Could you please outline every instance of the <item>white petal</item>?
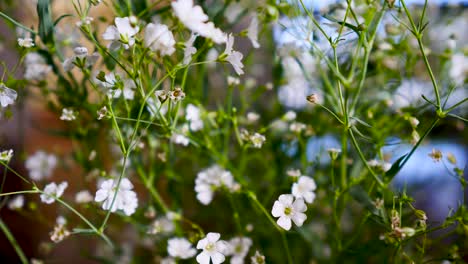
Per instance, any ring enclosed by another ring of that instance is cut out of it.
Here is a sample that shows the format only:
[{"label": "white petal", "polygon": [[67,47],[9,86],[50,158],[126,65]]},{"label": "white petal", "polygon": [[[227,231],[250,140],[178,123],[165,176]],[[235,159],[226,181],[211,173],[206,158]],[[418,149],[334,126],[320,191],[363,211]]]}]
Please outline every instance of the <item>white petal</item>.
[{"label": "white petal", "polygon": [[219,233],[211,232],[207,234],[206,238],[207,238],[209,242],[213,243],[219,240],[220,236],[220,234]]},{"label": "white petal", "polygon": [[198,255],[197,255],[196,259],[198,263],[203,264],[209,264],[210,262],[210,256],[204,251],[202,252]]},{"label": "white petal", "polygon": [[304,222],[307,218],[307,216],[303,213],[297,213],[292,216],[292,219],[297,226],[302,226]]},{"label": "white petal", "polygon": [[279,217],[283,215],[284,213],[284,209],[285,209],[284,205],[280,202],[279,201],[275,201],[275,202],[272,209],[272,215],[275,217]]},{"label": "white petal", "polygon": [[308,209],[307,208],[306,204],[305,204],[303,199],[298,199],[293,203],[292,207],[293,206],[295,212],[304,212]]},{"label": "white petal", "polygon": [[225,261],[225,256],[222,254],[218,252],[215,252],[211,257],[213,264],[219,264]]},{"label": "white petal", "polygon": [[280,201],[283,205],[288,206],[292,204],[293,202],[293,195],[287,194],[283,194],[279,196],[278,201]]},{"label": "white petal", "polygon": [[286,230],[290,230],[292,224],[291,223],[291,219],[285,216],[280,217],[277,221],[277,224],[281,227]]}]

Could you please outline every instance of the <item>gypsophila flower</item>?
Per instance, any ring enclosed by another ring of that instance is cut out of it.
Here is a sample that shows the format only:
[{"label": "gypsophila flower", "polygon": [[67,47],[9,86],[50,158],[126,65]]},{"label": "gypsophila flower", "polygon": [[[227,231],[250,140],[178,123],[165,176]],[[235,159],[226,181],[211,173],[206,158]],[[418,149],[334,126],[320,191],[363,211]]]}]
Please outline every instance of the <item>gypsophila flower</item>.
[{"label": "gypsophila flower", "polygon": [[8,208],[11,210],[17,210],[21,209],[24,205],[24,200],[25,200],[23,195],[17,195],[8,202]]},{"label": "gypsophila flower", "polygon": [[71,109],[67,108],[63,108],[62,111],[62,115],[61,113],[60,119],[66,121],[71,121],[76,120],[76,113]]},{"label": "gypsophila flower", "polygon": [[221,187],[224,187],[231,191],[235,191],[238,187],[232,175],[229,171],[222,169],[219,165],[214,165],[210,167],[203,170],[198,173],[195,183],[195,190],[197,193],[197,198],[202,204],[207,205],[212,201],[214,195],[214,191]]},{"label": "gypsophila flower", "polygon": [[13,150],[11,149],[9,150],[5,150],[1,152],[0,153],[0,161],[6,162],[7,163],[10,161],[13,156]]},{"label": "gypsophila flower", "polygon": [[0,83],[0,105],[3,107],[7,107],[8,105],[12,105],[17,98],[17,92],[14,90],[7,87],[2,83]]},{"label": "gypsophila flower", "polygon": [[306,125],[302,123],[298,122],[294,122],[292,123],[291,123],[289,127],[290,131],[296,133],[300,133],[304,130],[306,129]]},{"label": "gypsophila flower", "polygon": [[286,172],[288,176],[293,177],[300,177],[301,175],[301,171],[298,169],[288,169],[290,170],[286,170],[288,171]]},{"label": "gypsophila flower", "polygon": [[387,171],[391,168],[391,164],[387,162],[379,160],[374,159],[369,161],[368,160],[368,165],[373,168],[378,170],[382,172],[386,172]]},{"label": "gypsophila flower", "polygon": [[233,50],[234,41],[234,37],[230,33],[227,37],[226,46],[225,51],[220,55],[218,59],[222,62],[226,61],[230,63],[231,64],[238,75],[241,75],[245,72],[242,70],[244,66],[242,62],[243,54],[237,51]]},{"label": "gypsophila flower", "polygon": [[34,46],[35,46],[35,45],[32,38],[18,38],[17,41],[19,46],[21,47],[30,48]]},{"label": "gypsophila flower", "polygon": [[171,5],[177,18],[189,29],[194,33],[196,33],[204,37],[212,39],[216,44],[224,43],[226,39],[225,35],[220,29],[216,28],[212,22],[208,22],[208,16],[204,12],[200,6],[194,5],[193,0],[179,0],[175,1],[172,1]]},{"label": "gypsophila flower", "polygon": [[81,27],[86,25],[90,25],[94,20],[94,18],[92,17],[86,17],[82,18],[79,22],[78,20],[75,24],[77,27]]},{"label": "gypsophila flower", "polygon": [[255,148],[261,148],[265,141],[266,141],[266,137],[258,133],[254,133],[254,134],[250,136],[250,140],[251,142]]},{"label": "gypsophila flower", "polygon": [[204,250],[199,254],[197,255],[196,259],[198,263],[203,264],[210,264],[210,259],[213,264],[218,264],[224,262],[226,256],[222,253],[225,253],[227,249],[227,244],[224,240],[220,240],[220,234],[211,232],[206,235],[206,237],[200,240],[197,244],[197,249]]},{"label": "gypsophila flower", "polygon": [[174,143],[180,145],[184,146],[188,146],[190,142],[190,139],[184,135],[182,134],[176,133],[172,133],[170,140]]},{"label": "gypsophila flower", "polygon": [[430,158],[431,157],[432,158],[434,162],[440,162],[442,160],[443,156],[441,151],[440,150],[432,149],[432,152],[428,154]]},{"label": "gypsophila flower", "polygon": [[132,46],[135,42],[135,36],[139,31],[139,27],[133,23],[129,17],[119,18],[121,17],[115,17],[115,26],[113,25],[109,26],[106,30],[102,35],[103,39],[111,41],[111,43],[107,46],[111,50],[115,50],[122,46],[126,49]]},{"label": "gypsophila flower", "polygon": [[303,213],[308,209],[303,199],[298,199],[294,200],[294,196],[290,194],[282,194],[274,204],[272,210],[272,215],[279,218],[276,223],[281,227],[286,230],[290,230],[292,225],[291,221],[293,221],[297,226],[301,226],[308,217]]},{"label": "gypsophila flower", "polygon": [[96,193],[95,200],[97,202],[102,202],[102,208],[105,210],[110,210],[112,213],[118,210],[122,210],[128,216],[132,215],[135,212],[138,205],[138,199],[136,194],[133,190],[133,184],[126,178],[122,178],[120,184],[119,188],[117,188],[118,184],[118,179],[112,179],[106,180],[102,182],[99,189]]},{"label": "gypsophila flower", "polygon": [[169,233],[174,232],[175,228],[173,221],[168,218],[167,216],[163,216],[153,221],[149,228],[147,232],[149,234],[155,235],[156,234]]},{"label": "gypsophila flower", "polygon": [[287,121],[292,121],[296,119],[297,115],[295,111],[289,110],[291,111],[286,112],[283,117],[284,120]]},{"label": "gypsophila flower", "polygon": [[44,189],[42,194],[40,196],[42,202],[48,204],[52,204],[55,200],[56,198],[60,198],[68,186],[68,182],[63,182],[58,185],[53,182],[47,185],[46,185]]},{"label": "gypsophila flower", "polygon": [[166,25],[149,23],[146,27],[145,30],[144,42],[145,46],[150,48],[153,51],[159,51],[162,56],[168,55],[172,55],[175,51],[175,46],[176,42],[172,33]]},{"label": "gypsophila flower", "polygon": [[332,160],[336,160],[338,156],[341,152],[341,149],[335,148],[328,148],[327,151],[329,153],[330,157]]},{"label": "gypsophila flower", "polygon": [[258,113],[252,112],[248,112],[246,116],[247,117],[247,121],[250,123],[255,123],[260,119],[260,115]]},{"label": "gypsophila flower", "polygon": [[57,243],[61,241],[72,234],[65,228],[66,220],[62,217],[58,217],[56,223],[55,227],[54,225],[54,230],[50,233],[51,239],[53,242]]},{"label": "gypsophila flower", "polygon": [[106,117],[108,111],[106,106],[103,106],[102,108],[97,111],[97,115],[98,115],[97,119],[100,120],[104,118],[105,117]]},{"label": "gypsophila flower", "polygon": [[74,48],[74,54],[72,57],[68,58],[64,61],[62,65],[65,71],[69,71],[71,70],[76,66],[80,67],[81,68],[86,68],[91,66],[95,64],[99,58],[99,53],[96,52],[90,55],[88,53],[88,48],[84,47],[79,46],[79,47]]},{"label": "gypsophila flower", "polygon": [[191,61],[192,59],[192,55],[196,53],[197,49],[194,47],[194,43],[198,35],[192,33],[189,39],[185,42],[184,47],[185,45],[184,52],[184,56],[182,64],[184,65],[188,65]]},{"label": "gypsophila flower", "polygon": [[296,199],[303,198],[307,203],[312,204],[315,199],[315,193],[316,185],[315,181],[311,178],[307,176],[301,176],[298,181],[292,185],[292,193]]},{"label": "gypsophila flower", "polygon": [[236,77],[230,76],[227,77],[227,82],[229,86],[239,85],[240,83],[240,79]]},{"label": "gypsophila flower", "polygon": [[28,157],[25,163],[25,167],[28,169],[30,178],[33,180],[38,181],[47,178],[51,176],[53,171],[57,164],[57,160],[56,156],[52,154],[48,154],[42,151],[37,151],[36,153]]},{"label": "gypsophila flower", "polygon": [[259,42],[258,41],[258,28],[259,24],[258,17],[254,14],[250,23],[247,29],[247,36],[250,40],[251,41],[254,48],[259,48],[260,46]]},{"label": "gypsophila flower", "polygon": [[24,77],[26,80],[35,81],[39,81],[44,80],[47,76],[48,73],[52,71],[52,67],[51,66],[47,64],[46,60],[40,54],[36,52],[32,52],[27,54],[24,61],[25,69]]},{"label": "gypsophila flower", "polygon": [[87,190],[83,190],[78,192],[77,192],[75,196],[75,202],[79,204],[83,204],[88,203],[93,201],[93,197],[91,193]]},{"label": "gypsophila flower", "polygon": [[193,131],[198,131],[202,129],[204,125],[202,119],[201,120],[200,108],[199,108],[192,104],[188,104],[186,108],[186,115],[185,117],[188,122],[189,120],[190,126],[190,130]]},{"label": "gypsophila flower", "polygon": [[197,253],[196,249],[192,247],[192,244],[185,238],[172,238],[168,240],[168,242],[167,251],[170,256],[182,259],[186,259],[191,258]]},{"label": "gypsophila flower", "polygon": [[409,117],[408,120],[412,127],[415,128],[420,124],[418,123],[420,123],[418,119],[414,117]]},{"label": "gypsophila flower", "polygon": [[185,93],[180,89],[182,88],[175,88],[173,91],[169,92],[169,97],[173,102],[177,102],[185,98]]},{"label": "gypsophila flower", "polygon": [[228,255],[232,256],[231,259],[230,263],[233,264],[243,264],[245,256],[247,255],[249,250],[252,245],[252,241],[250,238],[246,237],[235,237],[228,241]]},{"label": "gypsophila flower", "polygon": [[175,259],[171,257],[166,257],[160,260],[162,261],[158,262],[161,264],[175,264],[177,263]]},{"label": "gypsophila flower", "polygon": [[263,264],[267,263],[265,261],[265,256],[263,255],[257,250],[255,253],[255,255],[251,257],[251,260],[252,264]]}]

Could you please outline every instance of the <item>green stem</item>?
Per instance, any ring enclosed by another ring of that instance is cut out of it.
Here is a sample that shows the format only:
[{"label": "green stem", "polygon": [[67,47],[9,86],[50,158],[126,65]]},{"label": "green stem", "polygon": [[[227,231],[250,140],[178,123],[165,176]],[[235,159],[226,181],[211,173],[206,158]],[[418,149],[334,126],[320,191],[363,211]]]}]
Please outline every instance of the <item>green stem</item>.
[{"label": "green stem", "polygon": [[13,24],[35,35],[37,35],[39,34],[35,31],[23,25],[10,17],[4,13],[0,11],[0,17],[1,17]]},{"label": "green stem", "polygon": [[28,260],[23,251],[6,224],[5,224],[1,218],[0,219],[0,227],[7,238],[15,250],[17,254],[21,261],[21,263],[26,264],[28,263]]}]

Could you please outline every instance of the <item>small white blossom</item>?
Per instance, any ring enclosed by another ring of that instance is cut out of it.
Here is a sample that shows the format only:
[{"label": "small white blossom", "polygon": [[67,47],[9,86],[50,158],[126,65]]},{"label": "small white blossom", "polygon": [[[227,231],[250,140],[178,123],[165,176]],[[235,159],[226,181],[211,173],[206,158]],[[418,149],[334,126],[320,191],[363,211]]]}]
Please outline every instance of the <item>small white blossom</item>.
[{"label": "small white blossom", "polygon": [[194,47],[194,43],[196,39],[197,35],[192,33],[190,39],[185,42],[184,55],[184,56],[182,64],[184,65],[188,65],[191,61],[192,59],[192,55],[196,53],[197,49]]},{"label": "small white blossom", "polygon": [[258,29],[259,23],[258,19],[256,15],[253,16],[248,28],[247,29],[247,36],[250,40],[251,41],[254,48],[259,48],[260,46],[259,42],[258,41]]},{"label": "small white blossom", "polygon": [[260,115],[258,113],[252,112],[248,112],[246,116],[247,116],[247,121],[250,123],[255,123],[260,119]]},{"label": "small white blossom", "polygon": [[104,118],[107,114],[107,110],[108,111],[106,106],[103,106],[102,108],[97,111],[97,115],[98,115],[97,119],[100,120]]},{"label": "small white blossom", "polygon": [[276,223],[281,227],[286,230],[290,230],[292,225],[291,220],[298,226],[302,226],[303,222],[308,218],[304,213],[307,209],[306,205],[303,199],[298,199],[294,200],[294,196],[290,194],[282,194],[274,204],[272,210],[272,215],[279,218]]},{"label": "small white blossom", "polygon": [[258,133],[254,133],[254,134],[250,136],[250,140],[255,148],[261,148],[265,141],[266,141],[266,137]]},{"label": "small white blossom", "polygon": [[63,182],[58,185],[53,182],[47,185],[46,185],[43,191],[43,194],[40,195],[41,201],[47,204],[50,204],[54,202],[56,198],[60,198],[68,186],[68,182]]},{"label": "small white blossom", "polygon": [[99,189],[96,193],[95,200],[97,202],[103,202],[101,207],[105,210],[109,210],[112,212],[119,210],[123,210],[126,215],[129,216],[135,212],[138,205],[138,199],[136,194],[133,190],[133,184],[126,178],[122,178],[118,190],[117,187],[118,183],[118,179],[112,179],[106,180],[102,182]]},{"label": "small white blossom", "polygon": [[46,61],[39,53],[33,52],[27,54],[24,61],[25,69],[24,78],[31,81],[39,81],[44,80],[47,76],[48,73],[52,71],[52,68],[49,64],[48,66]]},{"label": "small white blossom", "polygon": [[296,177],[296,178],[301,176],[301,171],[298,169],[288,169],[290,170],[286,170],[288,171],[286,172],[288,176],[292,177]]},{"label": "small white blossom", "polygon": [[99,58],[99,54],[100,53],[96,52],[90,55],[88,53],[88,48],[84,47],[79,46],[79,47],[74,48],[74,55],[71,57],[66,59],[62,64],[63,67],[65,71],[69,71],[71,70],[77,65],[80,67],[89,67],[95,64]]},{"label": "small white blossom", "polygon": [[90,25],[94,20],[94,18],[92,17],[84,17],[82,20],[78,21],[77,21],[75,25],[78,27],[81,27],[85,25]]},{"label": "small white blossom", "polygon": [[267,263],[265,261],[265,256],[263,255],[257,250],[255,253],[255,255],[251,257],[251,260],[252,264],[263,264]]},{"label": "small white blossom", "polygon": [[139,31],[139,27],[133,23],[129,17],[119,18],[121,17],[115,17],[115,26],[113,25],[109,26],[106,30],[102,35],[103,39],[111,41],[108,48],[112,50],[115,50],[122,46],[126,49],[132,46],[135,42],[135,36]]},{"label": "small white blossom", "polygon": [[227,242],[220,240],[220,234],[218,233],[209,232],[206,237],[201,240],[197,244],[197,249],[204,250],[199,254],[197,255],[196,259],[198,263],[203,264],[210,264],[210,259],[213,264],[217,264],[221,263],[225,261],[225,255],[223,254],[227,249]]},{"label": "small white blossom", "polygon": [[62,111],[62,115],[61,113],[60,119],[66,121],[71,121],[76,120],[76,113],[71,109],[67,108],[63,108]]},{"label": "small white blossom", "polygon": [[189,104],[186,108],[186,120],[190,122],[190,130],[194,131],[198,131],[202,129],[204,125],[203,120],[202,122],[201,116],[200,109],[194,105],[193,104]]},{"label": "small white blossom", "polygon": [[16,195],[15,197],[8,202],[8,208],[11,210],[17,210],[21,209],[24,205],[24,196],[22,195]]},{"label": "small white blossom", "polygon": [[0,83],[0,105],[3,107],[7,107],[8,105],[12,105],[17,98],[17,92],[14,90],[7,87],[2,83]]},{"label": "small white blossom", "polygon": [[25,166],[28,170],[31,179],[37,181],[48,178],[52,175],[53,170],[57,164],[57,160],[56,156],[52,154],[48,154],[42,151],[38,151],[33,155],[29,156],[29,157],[26,161]]},{"label": "small white blossom", "polygon": [[228,255],[232,256],[230,262],[232,264],[242,264],[244,263],[244,259],[248,253],[249,250],[252,245],[252,241],[250,238],[246,237],[236,237],[228,241],[229,246],[228,250],[229,254]]},{"label": "small white blossom", "polygon": [[457,53],[451,56],[451,66],[449,71],[449,75],[453,82],[457,84],[462,84],[465,79],[467,78],[468,74],[468,57],[466,56],[462,53]]},{"label": "small white blossom", "polygon": [[18,38],[17,41],[18,41],[18,45],[21,47],[29,48],[35,46],[35,45],[32,38]]},{"label": "small white blossom", "polygon": [[239,85],[240,83],[240,79],[236,77],[230,76],[227,77],[227,82],[229,86]]},{"label": "small white blossom", "polygon": [[169,219],[166,214],[166,216],[161,217],[153,221],[147,233],[152,235],[164,233],[170,233],[174,231],[175,227],[173,221]]},{"label": "small white blossom", "polygon": [[192,244],[185,238],[172,238],[168,240],[168,242],[167,251],[170,256],[179,258],[184,259],[192,258],[196,253],[196,249],[192,247]]},{"label": "small white blossom", "polygon": [[302,123],[298,122],[294,122],[292,123],[291,123],[289,127],[290,131],[296,133],[300,133],[304,130],[306,129],[306,125]]},{"label": "small white blossom", "polygon": [[238,75],[242,75],[244,73],[243,68],[244,66],[242,62],[243,54],[237,51],[233,50],[234,41],[234,37],[230,33],[227,38],[226,45],[226,47],[224,53],[220,55],[219,60],[222,61],[226,61],[230,63],[231,64]]},{"label": "small white blossom", "polygon": [[161,258],[160,264],[175,264],[177,263],[175,259],[171,257],[166,257],[162,259]]},{"label": "small white blossom", "polygon": [[2,161],[8,163],[11,159],[13,156],[13,150],[11,149],[9,150],[5,150],[0,152],[0,161]]},{"label": "small white blossom", "polygon": [[182,90],[181,88],[175,88],[174,90],[169,92],[169,97],[172,101],[177,102],[185,98],[185,94]]},{"label": "small white blossom", "polygon": [[93,197],[91,193],[87,190],[83,190],[78,192],[77,192],[75,196],[75,202],[79,204],[83,204],[88,203],[93,201]]},{"label": "small white blossom", "polygon": [[391,168],[392,164],[384,161],[374,159],[367,162],[370,167],[376,168],[384,172],[388,171]]},{"label": "small white blossom", "polygon": [[291,111],[286,112],[283,117],[284,120],[287,121],[292,121],[296,119],[297,115],[295,111],[289,110]]},{"label": "small white blossom", "polygon": [[167,25],[150,23],[146,26],[145,31],[144,42],[145,46],[150,48],[153,51],[159,51],[162,56],[168,55],[172,55],[175,51],[175,46],[176,42],[172,33],[168,28]]},{"label": "small white blossom", "polygon": [[174,143],[180,145],[184,146],[188,146],[190,142],[189,138],[182,134],[177,133],[173,133],[170,140]]},{"label": "small white blossom", "polygon": [[315,196],[316,196],[314,192],[316,188],[316,184],[314,180],[311,178],[307,176],[301,176],[298,181],[298,182],[293,184],[292,189],[292,193],[296,199],[303,198],[307,203],[311,204],[315,200]]},{"label": "small white blossom", "polygon": [[202,204],[207,205],[212,201],[214,195],[214,191],[220,187],[224,187],[231,191],[235,191],[238,187],[231,173],[217,165],[214,165],[210,167],[203,170],[198,173],[195,183],[195,190],[197,193],[197,198]]},{"label": "small white blossom", "polygon": [[61,216],[57,218],[56,225],[54,226],[54,230],[50,233],[51,239],[53,242],[57,243],[61,241],[67,237],[71,235],[71,233],[65,228],[66,220],[62,217]]}]

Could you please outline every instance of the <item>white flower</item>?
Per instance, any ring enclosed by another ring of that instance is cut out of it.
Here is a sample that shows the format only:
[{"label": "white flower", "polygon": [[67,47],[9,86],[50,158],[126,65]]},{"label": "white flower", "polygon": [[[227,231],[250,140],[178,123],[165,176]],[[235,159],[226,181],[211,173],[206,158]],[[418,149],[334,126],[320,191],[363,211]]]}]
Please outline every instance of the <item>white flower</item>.
[{"label": "white flower", "polygon": [[96,52],[90,55],[88,53],[88,48],[84,47],[79,46],[79,47],[74,48],[74,56],[71,57],[66,59],[62,64],[63,67],[65,71],[69,71],[71,70],[77,65],[80,67],[89,67],[95,64],[99,58],[99,54],[100,53]]},{"label": "white flower", "polygon": [[254,133],[254,134],[250,136],[250,140],[255,148],[261,148],[264,143],[266,140],[265,136],[262,135],[258,133]]},{"label": "white flower", "polygon": [[451,56],[451,66],[449,71],[449,75],[453,82],[457,84],[462,84],[465,79],[467,78],[468,74],[468,57],[466,56],[462,53],[457,53]]},{"label": "white flower", "polygon": [[[138,205],[138,201],[136,193],[132,191],[133,187],[132,183],[126,178],[122,178],[118,190],[117,187],[118,183],[118,179],[112,179],[106,180],[101,183],[100,188],[96,193],[95,200],[97,202],[103,202],[102,207],[105,210],[109,210],[112,212],[119,210],[123,210],[126,215],[128,216],[132,215],[135,211]],[[115,195],[115,202],[114,200]]]},{"label": "white flower", "polygon": [[229,86],[239,85],[240,83],[240,79],[236,77],[230,76],[227,77],[227,82]]},{"label": "white flower", "polygon": [[227,36],[226,47],[224,53],[220,55],[219,60],[222,61],[226,61],[230,63],[231,64],[238,75],[241,75],[245,72],[242,70],[244,66],[242,62],[243,54],[237,51],[233,50],[234,38],[231,33]]},{"label": "white flower", "polygon": [[289,127],[290,131],[297,133],[301,133],[306,127],[306,125],[302,123],[298,122],[295,122],[291,123]]},{"label": "white flower", "polygon": [[193,32],[198,34],[201,36],[212,39],[216,44],[224,43],[226,39],[225,35],[220,29],[216,28],[212,22],[208,22],[208,16],[204,12],[200,6],[194,5],[193,0],[178,0],[171,3],[171,4],[175,14],[184,25]]},{"label": "white flower", "polygon": [[175,229],[175,227],[173,221],[168,218],[167,215],[154,220],[153,222],[150,226],[150,227],[147,233],[150,234],[154,234],[152,235],[163,233],[170,233],[174,231]]},{"label": "white flower", "polygon": [[174,90],[169,92],[169,97],[172,101],[177,102],[185,98],[185,94],[182,90],[181,88],[175,88]]},{"label": "white flower", "polygon": [[284,120],[287,121],[291,121],[295,120],[297,115],[296,112],[295,112],[291,110],[287,112],[286,112],[283,117]]},{"label": "white flower", "polygon": [[54,202],[56,197],[57,198],[61,197],[65,190],[68,186],[68,182],[63,182],[58,185],[53,182],[47,185],[46,185],[43,191],[43,194],[40,195],[41,201],[47,204],[50,204]]},{"label": "white flower", "polygon": [[87,190],[83,190],[78,192],[77,192],[75,196],[75,202],[79,204],[88,203],[92,201],[93,201],[93,197],[89,191]]},{"label": "white flower", "polygon": [[0,83],[0,105],[3,107],[7,107],[8,105],[12,105],[17,98],[17,92],[14,90],[7,87],[2,83]]},{"label": "white flower", "polygon": [[369,166],[380,170],[384,172],[388,171],[391,168],[392,164],[381,160],[378,160],[374,159],[367,162]]},{"label": "white flower", "polygon": [[110,98],[119,98],[123,93],[123,97],[128,100],[134,100],[134,90],[136,86],[133,80],[129,79],[121,79],[120,75],[113,73],[115,72],[110,72],[104,76],[104,81],[100,82],[101,86],[107,89],[107,96]]},{"label": "white flower", "polygon": [[192,247],[191,243],[185,238],[172,238],[168,240],[168,242],[167,251],[170,256],[179,258],[183,259],[187,259],[192,257],[196,254],[196,250]]},{"label": "white flower", "polygon": [[232,256],[231,259],[230,263],[233,264],[243,264],[245,256],[247,255],[250,248],[252,244],[252,240],[250,238],[246,237],[236,237],[228,241],[229,245],[229,254],[227,254]]},{"label": "white flower", "polygon": [[33,39],[31,38],[18,38],[17,41],[18,41],[18,45],[22,47],[29,48],[35,46],[34,42],[33,44]]},{"label": "white flower", "polygon": [[173,133],[171,137],[171,142],[175,143],[176,144],[184,146],[188,146],[190,142],[189,138],[184,135],[177,133]]},{"label": "white flower", "polygon": [[207,205],[212,201],[214,195],[214,191],[219,188],[223,186],[232,191],[236,190],[238,185],[235,181],[231,173],[217,165],[214,165],[199,172],[195,181],[195,190],[197,193],[197,198],[202,204]]},{"label": "white flower", "polygon": [[62,111],[62,115],[61,113],[60,119],[66,121],[72,121],[76,119],[76,115],[74,111],[71,109],[67,108],[63,108]]},{"label": "white flower", "polygon": [[107,114],[108,111],[106,106],[103,106],[102,108],[97,111],[97,115],[98,115],[97,119],[100,120],[104,118]]},{"label": "white flower", "polygon": [[63,217],[59,216],[56,221],[56,225],[54,226],[54,230],[50,233],[51,237],[51,240],[56,243],[60,242],[71,234],[65,227],[66,221]]},{"label": "white flower", "polygon": [[301,175],[301,171],[298,169],[288,169],[290,170],[286,170],[288,171],[286,172],[288,176],[293,177],[300,177]]},{"label": "white flower", "polygon": [[258,19],[256,15],[254,15],[247,30],[247,36],[250,40],[251,41],[254,48],[259,48],[260,46],[259,42],[258,41],[258,27],[259,23]]},{"label": "white flower", "polygon": [[246,116],[249,123],[254,123],[256,122],[260,119],[260,115],[258,113],[254,112],[248,112]]},{"label": "white flower", "polygon": [[135,42],[135,35],[139,32],[139,27],[133,23],[129,17],[119,18],[121,17],[115,17],[115,26],[109,26],[103,34],[102,37],[106,40],[110,40],[111,42],[108,47],[109,49],[114,50],[118,49],[122,44],[125,49],[127,49],[132,46]]},{"label": "white flower", "polygon": [[0,161],[7,162],[9,162],[13,156],[13,150],[11,149],[9,150],[5,150],[1,152],[0,153]]},{"label": "white flower", "polygon": [[24,196],[22,195],[16,195],[15,197],[8,202],[8,208],[11,210],[17,210],[21,209],[24,205]]},{"label": "white flower", "polygon": [[39,53],[33,52],[32,53],[28,53],[25,58],[24,64],[26,68],[25,70],[24,77],[25,79],[33,81],[39,81],[44,80],[49,72],[52,71],[52,68],[49,64],[48,66],[46,61]]},{"label": "white flower", "polygon": [[28,170],[31,179],[37,181],[41,180],[45,178],[49,178],[57,164],[57,160],[56,156],[52,154],[48,154],[42,151],[37,151],[35,154],[30,156],[26,161],[25,166]]},{"label": "white flower", "polygon": [[190,122],[190,130],[194,131],[198,131],[202,129],[204,125],[202,120],[201,118],[200,109],[194,105],[193,104],[189,104],[186,108],[186,120]]},{"label": "white flower", "polygon": [[176,42],[172,33],[168,28],[167,25],[150,23],[146,26],[145,31],[144,42],[145,46],[150,48],[153,51],[159,51],[162,56],[168,55],[172,55],[175,51],[175,46]]},{"label": "white flower", "polygon": [[197,35],[192,33],[190,38],[185,43],[184,56],[182,64],[184,65],[188,65],[191,61],[192,59],[192,55],[196,53],[197,49],[193,45],[196,39]]},{"label": "white flower", "polygon": [[290,230],[292,224],[291,220],[298,226],[302,226],[303,222],[308,218],[304,213],[307,209],[303,199],[296,199],[294,202],[294,196],[290,194],[282,194],[274,204],[272,210],[272,215],[279,218],[276,223],[281,227],[286,230]]},{"label": "white flower", "polygon": [[298,182],[294,183],[292,187],[292,193],[296,199],[302,198],[303,199],[308,203],[313,203],[313,202],[315,198],[315,194],[314,192],[316,188],[316,184],[314,180],[311,178],[307,176],[301,176],[298,181]]},{"label": "white flower", "polygon": [[75,25],[78,27],[80,27],[84,25],[90,25],[92,21],[93,23],[94,19],[93,17],[84,17],[86,18],[81,19],[83,20],[77,21]]},{"label": "white flower", "polygon": [[161,259],[160,264],[175,264],[177,263],[174,258],[170,257],[166,257],[166,258]]},{"label": "white flower", "polygon": [[197,245],[197,249],[203,250],[196,258],[197,262],[201,264],[210,264],[210,259],[213,264],[218,264],[224,262],[225,258],[223,253],[227,250],[227,245],[225,241],[219,240],[221,234],[217,233],[209,232],[206,237],[199,241]]},{"label": "white flower", "polygon": [[252,264],[265,264],[265,256],[263,255],[257,250],[255,253],[255,255],[251,257],[251,260]]}]

